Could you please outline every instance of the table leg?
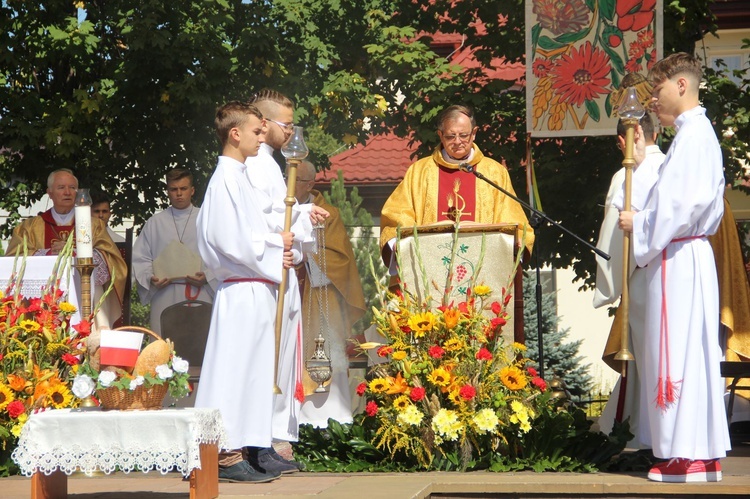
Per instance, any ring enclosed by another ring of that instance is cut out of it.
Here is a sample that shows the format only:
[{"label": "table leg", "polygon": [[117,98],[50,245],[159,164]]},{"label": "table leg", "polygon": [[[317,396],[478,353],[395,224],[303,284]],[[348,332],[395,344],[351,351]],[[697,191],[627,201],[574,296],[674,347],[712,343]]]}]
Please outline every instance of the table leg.
[{"label": "table leg", "polygon": [[190,499],[212,499],[218,497],[219,493],[218,480],[218,448],[217,444],[200,444],[200,456],[201,468],[192,470],[190,476]]},{"label": "table leg", "polygon": [[38,471],[33,474],[31,478],[31,499],[62,499],[67,498],[67,475],[59,469],[47,476],[42,472]]}]

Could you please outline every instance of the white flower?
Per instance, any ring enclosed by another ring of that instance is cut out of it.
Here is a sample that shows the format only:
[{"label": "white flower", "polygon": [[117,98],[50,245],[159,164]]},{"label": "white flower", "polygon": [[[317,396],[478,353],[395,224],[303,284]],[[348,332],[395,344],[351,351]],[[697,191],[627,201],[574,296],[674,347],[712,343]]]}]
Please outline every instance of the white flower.
[{"label": "white flower", "polygon": [[156,372],[158,377],[163,380],[166,380],[172,377],[173,373],[172,369],[171,369],[165,364],[163,364],[156,367]]},{"label": "white flower", "polygon": [[116,377],[116,373],[109,371],[103,371],[99,373],[98,380],[99,384],[104,387],[109,387],[111,383],[115,381]]},{"label": "white flower", "polygon": [[130,381],[129,388],[129,390],[135,390],[136,388],[144,383],[144,377],[142,376],[137,376],[137,377]]},{"label": "white flower", "polygon": [[72,391],[75,396],[81,399],[83,399],[89,396],[93,393],[95,386],[93,379],[90,376],[83,374],[77,375],[74,379],[72,387]]},{"label": "white flower", "polygon": [[172,361],[172,367],[176,373],[185,373],[189,370],[189,365],[188,361],[178,356],[175,356]]},{"label": "white flower", "polygon": [[495,430],[499,424],[499,420],[495,412],[488,408],[486,408],[479,411],[472,419],[477,428],[481,432],[491,432]]}]

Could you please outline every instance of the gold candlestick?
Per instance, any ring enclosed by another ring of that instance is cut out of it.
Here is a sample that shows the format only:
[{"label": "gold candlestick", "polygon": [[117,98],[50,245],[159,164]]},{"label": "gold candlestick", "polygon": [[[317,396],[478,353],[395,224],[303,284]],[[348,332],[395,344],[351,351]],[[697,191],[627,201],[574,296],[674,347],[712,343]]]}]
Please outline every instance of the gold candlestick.
[{"label": "gold candlestick", "polygon": [[[79,273],[81,282],[80,297],[81,320],[89,320],[92,310],[92,299],[91,276],[95,267],[93,262],[93,258],[77,258],[74,266]],[[81,400],[80,407],[96,407],[97,404],[90,395]],[[83,355],[84,361],[88,356],[88,346],[86,346]]]}]

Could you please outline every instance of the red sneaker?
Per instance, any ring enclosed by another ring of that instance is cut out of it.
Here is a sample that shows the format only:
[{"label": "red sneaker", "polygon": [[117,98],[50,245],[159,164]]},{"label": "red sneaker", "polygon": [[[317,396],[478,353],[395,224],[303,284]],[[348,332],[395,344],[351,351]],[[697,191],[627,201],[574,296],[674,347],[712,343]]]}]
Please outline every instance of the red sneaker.
[{"label": "red sneaker", "polygon": [[721,481],[722,477],[721,467],[718,459],[710,460],[692,460],[677,458],[673,458],[668,461],[656,464],[651,469],[648,474],[648,479],[654,481],[675,483],[696,482],[716,482]]}]

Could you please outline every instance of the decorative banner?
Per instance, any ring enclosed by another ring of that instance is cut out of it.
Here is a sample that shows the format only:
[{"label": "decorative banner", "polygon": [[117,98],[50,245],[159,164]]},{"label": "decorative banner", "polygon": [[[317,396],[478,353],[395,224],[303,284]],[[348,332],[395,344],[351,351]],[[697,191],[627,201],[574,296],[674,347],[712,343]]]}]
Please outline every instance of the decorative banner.
[{"label": "decorative banner", "polygon": [[617,120],[613,112],[614,105],[612,93],[619,88],[622,78],[628,73],[646,73],[653,64],[662,57],[663,0],[526,0],[526,69],[527,131],[536,137],[582,136],[615,134]]}]

